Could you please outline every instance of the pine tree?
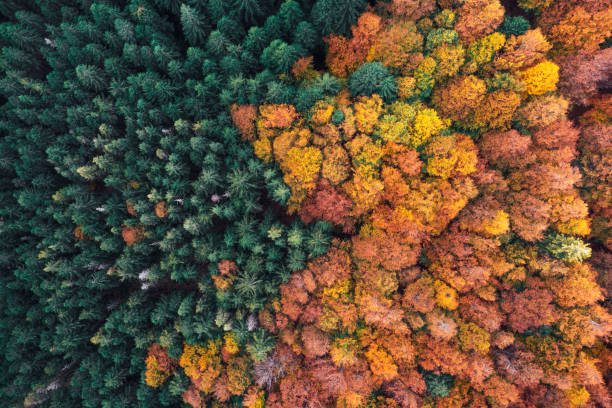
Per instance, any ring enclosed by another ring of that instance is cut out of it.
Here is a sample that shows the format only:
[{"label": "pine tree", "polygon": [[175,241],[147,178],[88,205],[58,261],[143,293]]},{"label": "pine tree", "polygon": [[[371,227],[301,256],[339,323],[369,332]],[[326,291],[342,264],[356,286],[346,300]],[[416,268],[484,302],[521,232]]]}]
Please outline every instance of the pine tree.
[{"label": "pine tree", "polygon": [[376,94],[382,97],[385,102],[391,102],[395,100],[397,96],[397,85],[395,79],[383,65],[379,62],[374,62],[361,65],[351,76],[349,80],[349,88],[352,96],[369,96]]},{"label": "pine tree", "polygon": [[562,234],[558,233],[552,233],[547,238],[542,241],[542,244],[547,251],[555,258],[568,262],[581,262],[590,257],[591,255],[591,248],[580,239]]},{"label": "pine tree", "polygon": [[183,32],[190,44],[196,46],[201,45],[206,38],[210,28],[206,23],[205,16],[203,15],[195,9],[183,3],[180,8],[180,19]]},{"label": "pine tree", "polygon": [[260,20],[260,18],[264,15],[265,9],[262,5],[260,0],[233,0],[233,7],[236,12],[244,22],[253,26],[257,25]]},{"label": "pine tree", "polygon": [[318,29],[321,35],[325,37],[333,33],[347,36],[350,32],[350,27],[354,25],[358,18],[365,8],[368,3],[364,0],[317,0],[312,9],[311,14],[311,18],[314,24]]}]

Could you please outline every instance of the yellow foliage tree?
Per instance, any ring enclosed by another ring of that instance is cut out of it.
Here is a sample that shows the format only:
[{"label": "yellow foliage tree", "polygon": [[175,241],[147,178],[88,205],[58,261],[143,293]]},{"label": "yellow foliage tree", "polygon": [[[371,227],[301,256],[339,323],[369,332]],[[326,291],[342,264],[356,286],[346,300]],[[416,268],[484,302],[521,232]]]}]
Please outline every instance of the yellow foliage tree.
[{"label": "yellow foliage tree", "polygon": [[434,283],[435,295],[436,303],[442,308],[449,310],[455,310],[458,306],[457,291],[438,279]]},{"label": "yellow foliage tree", "polygon": [[461,44],[454,45],[446,43],[442,43],[434,49],[431,55],[435,59],[437,63],[434,77],[436,81],[440,81],[446,78],[454,76],[459,70],[464,62],[465,54],[465,50]]},{"label": "yellow foliage tree", "polygon": [[474,70],[479,67],[492,60],[497,52],[503,48],[506,39],[503,33],[495,32],[480,39],[470,44],[467,50],[467,57],[471,64],[473,65],[470,70]]},{"label": "yellow foliage tree", "polygon": [[322,153],[318,148],[311,146],[302,148],[298,147],[294,147],[289,150],[286,156],[280,164],[284,174],[283,178],[285,182],[292,190],[292,195],[288,204],[290,213],[296,211],[299,205],[305,198],[309,191],[315,188],[322,162]]},{"label": "yellow foliage tree", "polygon": [[328,146],[323,149],[324,160],[322,164],[321,175],[328,180],[329,180],[332,185],[338,185],[347,179],[350,174],[350,162],[348,153],[341,145],[337,144],[335,145]]},{"label": "yellow foliage tree", "polygon": [[341,338],[339,337],[334,340],[331,346],[330,351],[330,355],[334,364],[340,367],[345,367],[350,366],[354,364],[358,361],[357,352],[359,348],[358,343],[355,339],[348,337]]},{"label": "yellow foliage tree", "polygon": [[368,177],[377,177],[379,174],[379,168],[382,162],[383,153],[384,153],[382,145],[380,141],[373,142],[368,140],[361,148],[359,153],[353,157],[353,164],[356,172]]},{"label": "yellow foliage tree", "polygon": [[492,219],[486,219],[482,221],[481,227],[483,231],[490,235],[499,235],[504,233],[509,230],[509,216],[506,212],[502,210],[498,210],[494,218]]},{"label": "yellow foliage tree", "polygon": [[319,101],[312,109],[311,123],[318,125],[324,125],[330,121],[335,108],[332,104],[324,103],[326,102]]},{"label": "yellow foliage tree", "polygon": [[452,135],[435,137],[424,149],[425,153],[429,155],[426,168],[428,173],[434,176],[445,178],[458,175],[466,175],[472,173],[476,170],[477,156],[477,150],[472,140],[468,136],[461,134],[456,134]]},{"label": "yellow foliage tree", "polygon": [[414,73],[414,77],[416,81],[416,85],[417,89],[421,91],[424,96],[428,96],[432,89],[435,83],[435,79],[434,75],[436,70],[437,63],[435,59],[427,55],[421,62],[416,69]]},{"label": "yellow foliage tree", "polygon": [[382,193],[384,189],[384,183],[377,178],[356,172],[351,180],[343,185],[345,191],[354,204],[353,210],[353,215],[358,216],[366,213],[375,207],[382,197]]},{"label": "yellow foliage tree", "polygon": [[509,127],[515,112],[521,103],[521,96],[514,92],[499,90],[486,95],[482,101],[475,109],[471,119],[468,124],[469,128],[482,130],[491,129],[506,129]]},{"label": "yellow foliage tree", "polygon": [[461,349],[467,352],[472,351],[482,354],[488,353],[490,346],[490,334],[485,330],[474,323],[469,323],[460,325],[458,338],[460,343]]},{"label": "yellow foliage tree", "polygon": [[234,395],[242,395],[248,388],[251,384],[250,371],[251,362],[245,357],[241,357],[239,358],[232,358],[229,362],[226,368],[226,372],[228,377],[228,382],[227,386],[230,393]]},{"label": "yellow foliage tree", "polygon": [[238,342],[236,341],[236,337],[233,333],[229,332],[224,335],[224,347],[223,347],[226,352],[232,355],[237,354],[240,350]]},{"label": "yellow foliage tree", "polygon": [[394,142],[398,143],[409,144],[410,142],[412,130],[410,125],[416,116],[417,112],[416,107],[405,102],[397,101],[388,108],[388,113],[382,116],[376,127],[375,132],[378,135],[386,142]]},{"label": "yellow foliage tree", "polygon": [[378,121],[379,117],[383,111],[383,101],[379,95],[375,94],[369,97],[360,97],[358,101],[354,104],[355,114],[355,118],[357,129],[361,132],[368,134],[372,133],[373,130]]},{"label": "yellow foliage tree", "polygon": [[434,109],[426,108],[428,109],[423,109],[418,112],[415,118],[413,126],[413,134],[410,145],[414,148],[417,148],[422,145],[433,136],[438,135],[441,131],[447,127],[446,122],[439,118],[437,113]]},{"label": "yellow foliage tree", "polygon": [[269,138],[265,137],[261,137],[254,141],[253,144],[254,154],[260,159],[266,162],[272,161],[272,144]]},{"label": "yellow foliage tree", "polygon": [[406,99],[411,97],[415,94],[416,88],[416,79],[411,76],[401,76],[397,78],[398,96],[399,98]]},{"label": "yellow foliage tree", "polygon": [[523,82],[526,88],[526,92],[530,95],[539,95],[556,90],[556,86],[559,79],[559,68],[555,63],[548,61],[545,61],[526,69],[521,72]]},{"label": "yellow foliage tree", "polygon": [[589,393],[584,386],[575,386],[565,391],[565,394],[572,407],[578,407],[585,406],[588,401],[590,397],[590,393]]},{"label": "yellow foliage tree", "polygon": [[185,344],[182,354],[179,361],[179,365],[183,368],[185,373],[193,382],[199,390],[205,393],[209,393],[213,391],[214,382],[222,371],[222,367],[220,350],[221,340],[207,342],[206,347],[196,346]]},{"label": "yellow foliage tree", "polygon": [[486,85],[484,81],[476,76],[471,75],[466,77],[458,77],[449,82],[446,86],[436,89],[433,95],[433,101],[436,108],[442,114],[454,120],[459,121],[464,121],[484,97],[486,93]]}]

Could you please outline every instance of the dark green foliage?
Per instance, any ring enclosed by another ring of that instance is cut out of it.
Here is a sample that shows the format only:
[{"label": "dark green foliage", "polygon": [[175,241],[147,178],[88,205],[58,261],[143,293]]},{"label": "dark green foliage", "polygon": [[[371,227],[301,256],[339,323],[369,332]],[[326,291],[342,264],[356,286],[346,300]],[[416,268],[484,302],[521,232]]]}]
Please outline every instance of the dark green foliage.
[{"label": "dark green foliage", "polygon": [[367,4],[366,0],[317,0],[312,9],[312,14],[311,18],[314,24],[320,32],[322,36],[327,36],[332,33],[340,34],[346,36],[350,34],[350,27],[355,24],[359,16],[364,10]]},{"label": "dark green foliage", "polygon": [[303,53],[302,49],[298,46],[288,44],[278,39],[271,42],[269,46],[263,51],[261,58],[261,63],[267,68],[276,74],[287,73],[289,72],[295,63]]},{"label": "dark green foliage", "polygon": [[264,7],[260,4],[262,0],[233,0],[233,8],[237,15],[245,22],[254,26],[264,14]]},{"label": "dark green foliage", "polygon": [[334,125],[338,126],[343,122],[345,118],[345,113],[340,110],[336,109],[333,113],[332,115],[332,119],[331,120]]},{"label": "dark green foliage", "polygon": [[515,35],[517,36],[525,33],[529,28],[529,21],[521,16],[506,16],[503,23],[498,27],[498,31],[506,35]]},{"label": "dark green foliage", "polygon": [[327,96],[332,96],[339,92],[342,88],[342,84],[337,78],[333,76],[328,73],[324,73],[324,74],[317,77],[313,82],[313,86],[317,87]]},{"label": "dark green foliage", "polygon": [[325,95],[323,91],[320,87],[312,86],[302,87],[298,89],[295,98],[294,105],[298,111],[306,113],[318,100],[324,99]]},{"label": "dark green foliage", "polygon": [[[256,359],[263,360],[275,342],[263,329],[246,330],[247,317],[261,309],[293,271],[324,251],[331,239],[328,223],[285,225],[271,209],[285,204],[291,194],[277,169],[261,164],[233,126],[227,108],[232,103],[260,104],[265,98],[289,103],[295,96],[295,84],[274,79],[276,74],[289,72],[297,59],[323,43],[311,22],[306,20],[312,6],[306,2],[262,0],[228,2],[159,0],[118,2],[101,0],[30,0],[0,2],[1,23],[0,109],[0,184],[2,229],[0,291],[0,347],[4,352],[1,362],[0,401],[8,407],[38,404],[42,407],[145,407],[178,406],[190,381],[179,371],[157,390],[144,385],[143,373],[147,348],[154,340],[167,349],[170,357],[179,358],[185,341],[200,344],[231,329]],[[212,279],[222,260],[234,261],[238,271],[231,291],[217,290]],[[338,91],[338,80],[325,76],[314,82],[312,102]]]},{"label": "dark green foliage", "polygon": [[236,21],[228,17],[224,17],[219,20],[217,24],[217,28],[222,35],[233,43],[239,43],[246,34],[244,30],[243,26]]},{"label": "dark green foliage", "polygon": [[360,66],[351,76],[348,84],[351,95],[355,97],[360,96],[370,96],[374,94],[380,95],[383,100],[388,103],[394,101],[397,97],[397,84],[395,79],[383,65],[379,62],[369,62]]},{"label": "dark green foliage", "polygon": [[183,3],[180,8],[180,19],[184,36],[190,44],[195,45],[201,44],[207,36],[209,28],[206,22],[205,16],[203,15],[195,9]]},{"label": "dark green foliage", "polygon": [[168,383],[168,389],[169,393],[175,396],[179,396],[183,394],[187,389],[190,383],[189,378],[179,369],[171,378]]},{"label": "dark green foliage", "polygon": [[267,102],[276,104],[291,103],[295,96],[295,91],[294,87],[288,85],[281,82],[274,81],[269,83],[268,82],[265,98]]},{"label": "dark green foliage", "polygon": [[293,32],[298,25],[304,20],[305,16],[299,4],[296,0],[288,0],[283,2],[279,8],[278,15],[282,23],[284,32],[288,34]]},{"label": "dark green foliage", "polygon": [[299,44],[305,49],[312,52],[321,43],[320,38],[316,30],[312,24],[306,21],[301,21],[297,26],[294,31],[293,39],[295,43]]},{"label": "dark green foliage", "polygon": [[307,113],[312,106],[318,101],[334,95],[341,90],[342,86],[341,82],[335,77],[327,73],[318,76],[306,86],[301,86],[297,88],[297,91],[294,90],[294,96],[292,100],[292,103],[299,112]]}]

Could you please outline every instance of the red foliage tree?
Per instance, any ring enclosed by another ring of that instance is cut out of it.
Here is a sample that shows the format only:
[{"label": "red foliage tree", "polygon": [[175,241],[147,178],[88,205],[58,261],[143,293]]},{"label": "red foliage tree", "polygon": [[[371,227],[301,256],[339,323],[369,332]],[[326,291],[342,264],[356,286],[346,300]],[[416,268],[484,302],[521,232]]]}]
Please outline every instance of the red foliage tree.
[{"label": "red foliage tree", "polygon": [[[400,170],[404,176],[418,176],[424,163],[420,159],[417,151],[406,146],[394,142],[390,142],[386,144],[385,148],[389,154],[384,157],[384,161]],[[384,166],[382,172],[384,179],[384,171],[385,173]]]},{"label": "red foliage tree", "polygon": [[473,295],[469,295],[460,299],[459,313],[462,318],[468,321],[472,321],[491,333],[496,332],[501,326],[505,319],[497,303],[495,302],[488,302]]},{"label": "red foliage tree", "polygon": [[584,176],[582,186],[582,196],[589,205],[593,220],[592,236],[612,251],[612,96],[607,95],[594,99],[592,109],[582,116],[581,138],[579,143],[581,168]]},{"label": "red foliage tree", "polygon": [[434,0],[392,0],[387,6],[390,12],[395,15],[408,18],[411,20],[416,20],[424,16],[431,14],[435,9],[436,5]]},{"label": "red foliage tree", "polygon": [[555,52],[559,55],[566,55],[581,50],[592,52],[610,35],[612,28],[612,2],[608,0],[567,0],[556,2],[541,15],[537,22],[554,44]]},{"label": "red foliage tree", "polygon": [[409,284],[404,290],[403,303],[404,307],[410,310],[414,310],[421,313],[426,313],[432,311],[435,305],[435,293],[432,279],[427,277],[421,277],[421,278]]},{"label": "red foliage tree", "polygon": [[533,133],[532,138],[534,145],[534,152],[538,161],[552,164],[562,166],[573,161],[577,155],[576,143],[579,136],[579,130],[575,128],[569,120],[562,120],[540,129]]},{"label": "red foliage tree", "polygon": [[536,328],[540,326],[550,326],[557,320],[558,316],[552,303],[553,297],[552,293],[548,290],[542,282],[535,278],[527,279],[526,286],[528,288],[519,293],[511,291],[504,294],[501,304],[502,309],[507,315],[509,325],[515,331],[522,333],[531,328]]},{"label": "red foliage tree", "polygon": [[612,77],[612,48],[605,48],[592,53],[584,52],[580,52],[567,58],[562,61],[559,74],[560,78],[558,88],[563,94],[571,99],[573,103],[584,105],[598,92],[598,86],[606,80]]},{"label": "red foliage tree", "polygon": [[516,168],[523,167],[530,163],[534,160],[533,154],[529,152],[531,145],[531,138],[520,134],[520,133],[513,129],[505,132],[489,132],[482,135],[479,141],[479,153],[492,165],[503,169],[508,168]]},{"label": "red foliage tree", "polygon": [[374,236],[356,236],[352,238],[353,248],[353,255],[357,258],[377,265],[381,265],[385,268],[393,271],[397,271],[416,264],[417,262],[421,247],[412,243],[404,241],[400,235],[387,233],[381,231]]},{"label": "red foliage tree", "polygon": [[182,401],[194,408],[206,408],[206,402],[207,398],[202,395],[202,394],[195,385],[191,384],[187,389],[182,395]]},{"label": "red foliage tree", "polygon": [[330,341],[326,334],[322,332],[314,326],[307,326],[302,329],[301,338],[304,348],[304,354],[309,358],[313,358],[322,356],[328,353],[330,346]]},{"label": "red foliage tree", "polygon": [[351,216],[352,202],[340,189],[331,185],[326,179],[322,179],[318,184],[315,190],[311,191],[304,202],[300,205],[299,214],[303,222],[308,223],[316,219],[322,219],[341,227],[344,233],[350,233],[354,232],[354,220]]},{"label": "red foliage tree", "polygon": [[550,223],[551,209],[551,205],[525,192],[520,192],[511,195],[509,199],[510,205],[509,211],[512,230],[520,237],[528,241],[537,241],[544,237],[543,233],[548,227]]}]

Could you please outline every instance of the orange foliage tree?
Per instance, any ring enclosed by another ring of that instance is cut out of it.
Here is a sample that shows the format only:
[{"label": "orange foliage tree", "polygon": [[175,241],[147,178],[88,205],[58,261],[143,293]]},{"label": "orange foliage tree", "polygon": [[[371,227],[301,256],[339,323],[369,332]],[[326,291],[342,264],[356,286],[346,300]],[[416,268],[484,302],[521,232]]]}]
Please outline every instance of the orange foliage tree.
[{"label": "orange foliage tree", "polygon": [[326,40],[328,46],[328,50],[326,60],[328,68],[331,73],[339,77],[344,77],[350,74],[361,64],[366,60],[370,48],[373,44],[378,33],[381,28],[381,18],[375,14],[367,12],[359,17],[356,25],[351,28],[352,34],[352,38],[348,39],[342,36],[337,36],[333,34]]},{"label": "orange foliage tree", "polygon": [[498,0],[466,0],[463,4],[457,11],[458,17],[455,30],[456,29],[462,41],[468,43],[483,36],[491,33],[503,22],[504,16],[504,9]]}]

